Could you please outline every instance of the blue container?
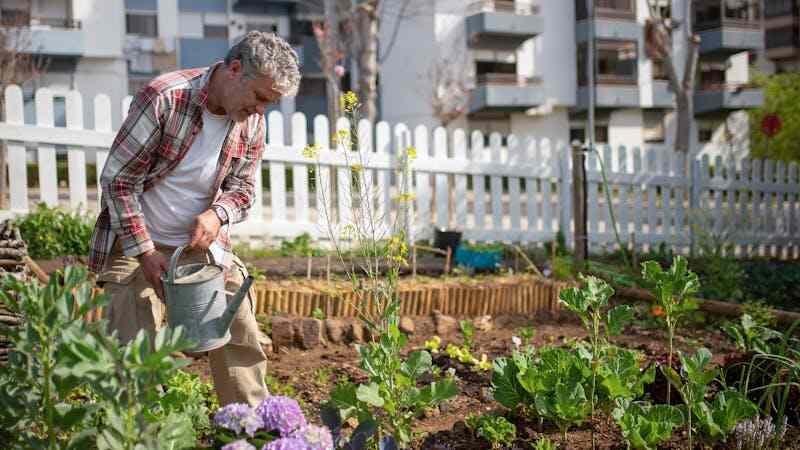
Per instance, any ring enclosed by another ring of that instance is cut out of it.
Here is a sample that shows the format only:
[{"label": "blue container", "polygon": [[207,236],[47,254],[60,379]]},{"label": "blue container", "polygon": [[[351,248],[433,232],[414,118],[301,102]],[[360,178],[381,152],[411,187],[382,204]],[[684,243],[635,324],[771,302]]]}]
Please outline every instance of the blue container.
[{"label": "blue container", "polygon": [[502,250],[483,250],[479,251],[466,249],[460,246],[456,251],[455,256],[455,261],[456,265],[460,265],[482,270],[493,270],[499,267],[502,262]]}]

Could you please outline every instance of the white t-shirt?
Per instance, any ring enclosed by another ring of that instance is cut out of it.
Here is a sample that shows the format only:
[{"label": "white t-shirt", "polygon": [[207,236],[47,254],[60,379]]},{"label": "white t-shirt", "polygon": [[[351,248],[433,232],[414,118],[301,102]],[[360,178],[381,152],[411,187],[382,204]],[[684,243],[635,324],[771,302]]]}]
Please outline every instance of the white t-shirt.
[{"label": "white t-shirt", "polygon": [[185,156],[167,176],[141,195],[140,199],[147,229],[153,242],[169,246],[179,246],[188,244],[191,238],[190,234],[196,217],[209,208],[214,197],[214,193],[210,192],[212,184],[217,174],[217,166],[222,147],[231,122],[227,115],[215,115],[204,109],[202,118],[203,125]]}]

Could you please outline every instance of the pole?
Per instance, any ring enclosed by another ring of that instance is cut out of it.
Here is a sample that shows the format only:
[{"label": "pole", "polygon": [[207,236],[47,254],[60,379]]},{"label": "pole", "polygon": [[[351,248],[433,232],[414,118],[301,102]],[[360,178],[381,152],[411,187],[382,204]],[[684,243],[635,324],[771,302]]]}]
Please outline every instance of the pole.
[{"label": "pole", "polygon": [[587,207],[585,161],[585,153],[579,141],[573,141],[572,146],[572,161],[573,165],[572,190],[574,229],[575,263],[577,268],[583,268],[588,255],[587,216]]},{"label": "pole", "polygon": [[589,150],[593,149],[595,144],[595,98],[596,94],[595,77],[596,70],[595,31],[595,17],[594,0],[586,0],[587,4],[587,11],[589,19],[588,54],[587,63],[588,99],[588,130],[587,135]]}]

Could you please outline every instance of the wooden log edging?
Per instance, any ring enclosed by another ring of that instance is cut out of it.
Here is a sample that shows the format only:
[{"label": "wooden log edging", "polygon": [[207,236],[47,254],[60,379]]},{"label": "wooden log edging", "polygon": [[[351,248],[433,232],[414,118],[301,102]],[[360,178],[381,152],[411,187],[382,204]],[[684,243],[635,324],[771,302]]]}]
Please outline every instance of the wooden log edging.
[{"label": "wooden log edging", "polygon": [[[728,317],[738,317],[744,312],[743,305],[735,303],[716,300],[702,299],[697,298],[699,310],[709,313],[721,315]],[[656,297],[646,289],[614,286],[616,296],[624,300],[632,300],[654,302]],[[800,319],[800,313],[775,309],[768,310],[773,314],[780,325],[789,326]]]},{"label": "wooden log edging", "polygon": [[[468,279],[443,279],[433,278],[401,279],[398,283],[401,316],[426,316],[437,310],[446,315],[477,317],[483,315],[518,314],[530,314],[541,312],[557,315],[560,309],[558,299],[560,291],[571,284],[527,275],[515,275]],[[260,281],[253,284],[256,302],[256,314],[264,315],[283,314],[308,317],[318,307],[328,318],[357,317],[357,299],[349,282],[330,282],[311,280],[288,280],[284,281]],[[85,321],[93,322],[101,319],[103,310],[99,309],[86,314]],[[367,311],[375,312],[374,302],[367,300]],[[95,293],[103,292],[96,288]]]},{"label": "wooden log edging", "polygon": [[[468,281],[457,279],[400,280],[398,284],[398,294],[400,298],[400,316],[426,316],[437,310],[447,315],[470,316],[509,314],[524,314],[546,311],[552,314],[559,313],[558,294],[569,284],[530,276],[507,276]],[[328,317],[356,317],[358,301],[348,282],[324,282],[298,280],[290,282],[258,282],[254,285],[257,314],[269,315],[277,313],[299,316],[309,316],[317,307]],[[376,310],[371,298],[366,300],[366,309],[372,313]]]}]

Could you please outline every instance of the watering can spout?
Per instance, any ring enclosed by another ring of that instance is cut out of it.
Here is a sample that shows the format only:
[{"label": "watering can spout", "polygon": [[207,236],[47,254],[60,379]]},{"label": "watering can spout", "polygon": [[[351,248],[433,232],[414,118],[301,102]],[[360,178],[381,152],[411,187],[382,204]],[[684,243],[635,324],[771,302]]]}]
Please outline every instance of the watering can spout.
[{"label": "watering can spout", "polygon": [[223,335],[227,332],[231,325],[234,317],[250,288],[253,281],[253,276],[248,276],[244,281],[240,288],[236,293],[234,297],[227,307],[223,315],[219,319],[218,323],[220,335]]}]

